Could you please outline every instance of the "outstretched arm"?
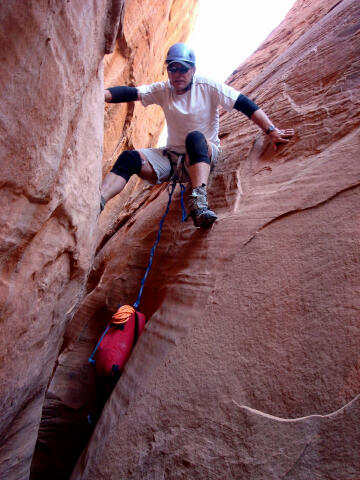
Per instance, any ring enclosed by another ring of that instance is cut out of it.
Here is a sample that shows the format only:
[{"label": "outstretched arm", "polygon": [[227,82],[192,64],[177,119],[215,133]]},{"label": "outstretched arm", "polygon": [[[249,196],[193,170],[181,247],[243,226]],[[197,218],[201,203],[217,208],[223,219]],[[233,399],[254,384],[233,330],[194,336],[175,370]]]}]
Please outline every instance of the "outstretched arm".
[{"label": "outstretched arm", "polygon": [[268,117],[263,110],[259,109],[252,114],[251,119],[257,125],[270,137],[275,152],[278,148],[278,144],[288,143],[295,133],[294,129],[288,129],[282,130],[277,128],[273,125]]},{"label": "outstretched arm", "polygon": [[110,103],[122,103],[136,101],[141,99],[141,95],[138,91],[136,87],[120,86],[116,86],[118,87],[113,87],[109,88],[104,91],[104,98],[105,102]]},{"label": "outstretched arm", "polygon": [[258,106],[251,100],[243,94],[240,94],[234,106],[234,108],[240,111],[246,115],[257,125],[270,137],[275,152],[278,148],[278,144],[284,143],[288,143],[295,133],[293,129],[289,129],[281,130],[275,127],[270,120],[263,110]]}]

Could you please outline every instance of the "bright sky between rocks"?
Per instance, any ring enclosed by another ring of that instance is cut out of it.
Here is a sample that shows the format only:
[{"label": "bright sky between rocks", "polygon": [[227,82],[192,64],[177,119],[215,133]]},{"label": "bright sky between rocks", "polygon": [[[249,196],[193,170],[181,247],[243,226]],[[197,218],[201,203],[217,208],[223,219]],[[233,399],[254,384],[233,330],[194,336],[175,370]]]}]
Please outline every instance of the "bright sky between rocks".
[{"label": "bright sky between rocks", "polygon": [[224,81],[246,58],[250,56],[272,31],[279,25],[296,0],[220,0],[199,0],[199,11],[193,32],[187,42],[195,51],[197,62],[197,73],[211,78],[218,81]]},{"label": "bright sky between rocks", "polygon": [[[197,73],[209,77],[214,80],[222,82],[245,60],[255,51],[266,38],[282,21],[295,2],[295,0],[199,0],[199,10],[193,32],[187,42],[195,50],[197,66]],[[159,139],[158,146],[166,145],[167,131],[166,126]]]}]

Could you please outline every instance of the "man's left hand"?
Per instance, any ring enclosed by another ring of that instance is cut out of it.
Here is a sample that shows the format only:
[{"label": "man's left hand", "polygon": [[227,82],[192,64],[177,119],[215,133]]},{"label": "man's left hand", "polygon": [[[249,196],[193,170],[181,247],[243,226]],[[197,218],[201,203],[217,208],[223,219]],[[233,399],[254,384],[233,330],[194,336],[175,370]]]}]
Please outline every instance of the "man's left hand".
[{"label": "man's left hand", "polygon": [[268,136],[270,137],[274,150],[277,151],[278,149],[279,144],[288,143],[295,133],[294,129],[287,129],[281,130],[276,128],[276,129],[270,132]]}]

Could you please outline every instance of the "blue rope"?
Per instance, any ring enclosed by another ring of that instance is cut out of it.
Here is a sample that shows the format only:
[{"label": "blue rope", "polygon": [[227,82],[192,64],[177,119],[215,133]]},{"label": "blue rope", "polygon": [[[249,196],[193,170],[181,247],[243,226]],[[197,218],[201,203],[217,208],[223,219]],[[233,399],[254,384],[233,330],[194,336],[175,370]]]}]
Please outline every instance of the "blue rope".
[{"label": "blue rope", "polygon": [[[132,305],[136,310],[139,306],[141,297],[143,292],[144,286],[146,280],[152,265],[153,257],[157,246],[159,242],[164,222],[169,210],[173,194],[176,187],[176,181],[174,180],[170,187],[168,203],[164,214],[160,221],[159,229],[158,232],[157,237],[153,246],[151,250],[150,255],[148,266],[146,270],[143,278],[141,282],[140,290],[136,302]],[[179,184],[185,189],[181,183]]]},{"label": "blue rope", "polygon": [[96,364],[95,363],[94,356],[97,350],[103,339],[107,333],[111,326],[111,323],[109,323],[106,328],[97,344],[90,357],[88,361],[90,363]]},{"label": "blue rope", "polygon": [[186,212],[184,201],[184,195],[186,188],[180,181],[180,187],[181,193],[180,197],[182,212],[182,222],[185,222],[187,217]]},{"label": "blue rope", "polygon": [[[136,302],[132,305],[136,309],[138,308],[143,291],[145,282],[150,271],[155,251],[160,239],[161,234],[164,222],[169,210],[172,199],[172,197],[176,187],[176,180],[174,180],[170,187],[169,192],[169,197],[167,206],[164,214],[160,221],[157,237],[153,246],[151,250],[150,255],[148,266],[146,270],[143,278],[141,282],[140,290]],[[100,344],[110,328],[112,324],[109,323],[93,351],[88,361],[90,363],[95,364],[94,356]],[[180,182],[181,195],[182,221],[184,222],[186,218],[186,214],[184,202],[184,193],[186,189],[184,185]]]}]

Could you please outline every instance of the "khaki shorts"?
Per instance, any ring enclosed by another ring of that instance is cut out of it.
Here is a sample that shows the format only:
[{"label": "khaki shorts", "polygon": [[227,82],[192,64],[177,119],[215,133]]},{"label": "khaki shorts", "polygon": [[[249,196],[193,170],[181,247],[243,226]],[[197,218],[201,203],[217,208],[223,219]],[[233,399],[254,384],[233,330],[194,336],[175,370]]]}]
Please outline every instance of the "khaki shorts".
[{"label": "khaki shorts", "polygon": [[[143,154],[152,166],[157,176],[157,184],[163,183],[169,181],[172,177],[175,172],[183,183],[191,182],[187,170],[187,168],[183,161],[185,155],[170,151],[165,148],[146,148],[144,149],[136,149]],[[211,155],[210,159],[211,163],[211,170],[213,169],[220,155],[220,147],[208,142],[211,147]]]}]

